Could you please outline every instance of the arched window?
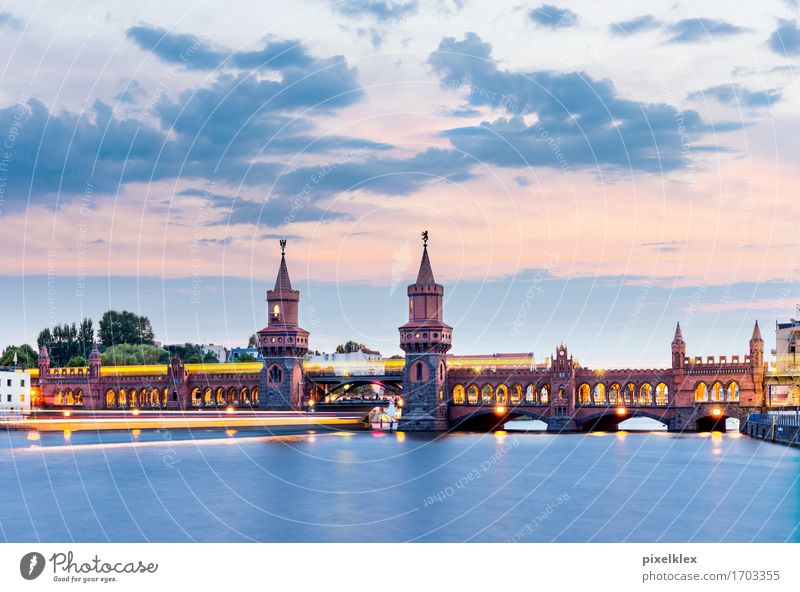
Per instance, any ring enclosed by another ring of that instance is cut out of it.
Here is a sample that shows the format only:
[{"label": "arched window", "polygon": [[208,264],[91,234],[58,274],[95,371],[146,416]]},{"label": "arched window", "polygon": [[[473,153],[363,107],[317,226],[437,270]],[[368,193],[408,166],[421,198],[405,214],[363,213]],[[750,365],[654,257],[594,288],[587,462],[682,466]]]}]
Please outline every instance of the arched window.
[{"label": "arched window", "polygon": [[191,395],[192,405],[198,407],[202,405],[201,389],[197,388],[193,388]]},{"label": "arched window", "polygon": [[666,406],[668,402],[668,398],[669,392],[668,386],[662,382],[657,385],[656,390],[656,405],[661,406]]},{"label": "arched window", "polygon": [[625,387],[624,396],[624,402],[630,405],[634,403],[635,398],[636,388],[633,383],[627,383]]},{"label": "arched window", "polygon": [[54,401],[56,405],[63,405],[64,401],[63,393],[59,390],[57,390],[54,397]]},{"label": "arched window", "polygon": [[711,390],[710,397],[712,401],[720,401],[724,399],[724,389],[722,383],[717,381],[713,383]]},{"label": "arched window", "polygon": [[549,404],[549,400],[550,386],[549,384],[544,384],[541,388],[539,392],[539,403],[543,405]]},{"label": "arched window", "polygon": [[536,401],[536,392],[535,388],[533,384],[529,384],[526,389],[525,397],[526,403],[530,404],[534,404]]},{"label": "arched window", "polygon": [[727,400],[732,401],[739,401],[739,393],[740,387],[736,381],[733,381],[728,384],[726,395],[727,393]]},{"label": "arched window", "polygon": [[465,390],[463,385],[456,385],[453,390],[453,400],[454,404],[464,404],[465,400]]},{"label": "arched window", "polygon": [[606,405],[606,388],[604,383],[598,383],[594,389],[594,401],[595,405]]},{"label": "arched window", "polygon": [[119,398],[118,402],[120,407],[124,407],[127,405],[128,401],[127,396],[127,392],[123,389],[122,388],[119,392]]},{"label": "arched window", "polygon": [[479,391],[477,386],[473,384],[469,387],[468,392],[468,400],[469,404],[477,404],[478,400]]},{"label": "arched window", "polygon": [[615,405],[623,402],[620,395],[621,387],[618,383],[613,383],[609,390],[609,400],[610,404]]},{"label": "arched window", "polygon": [[249,387],[242,387],[242,388],[240,392],[240,398],[245,401],[249,400],[251,396],[250,392],[248,388]]},{"label": "arched window", "polygon": [[440,382],[444,382],[445,378],[445,365],[442,361],[439,365],[439,380]]},{"label": "arched window", "polygon": [[578,401],[579,405],[589,405],[591,402],[591,390],[588,384],[584,383],[579,386],[578,393]]},{"label": "arched window", "polygon": [[707,386],[701,382],[696,385],[695,390],[695,401],[697,402],[708,401],[708,391]]},{"label": "arched window", "polygon": [[415,366],[415,378],[418,382],[423,380],[423,363],[421,362],[417,362]]},{"label": "arched window", "polygon": [[116,394],[113,389],[109,389],[106,393],[106,399],[105,403],[107,408],[112,408],[116,406]]},{"label": "arched window", "polygon": [[522,398],[522,387],[518,384],[511,386],[510,395],[510,400],[511,404],[516,405],[520,403]]},{"label": "arched window", "polygon": [[82,389],[78,389],[75,394],[75,404],[80,406],[83,405],[83,391]]},{"label": "arched window", "polygon": [[212,406],[214,403],[213,392],[210,387],[206,387],[203,392],[203,401],[205,406]]},{"label": "arched window", "polygon": [[638,404],[641,405],[652,405],[652,385],[645,383],[640,386]]},{"label": "arched window", "polygon": [[491,403],[492,401],[493,389],[491,385],[487,384],[482,387],[481,393],[481,403]]},{"label": "arched window", "polygon": [[225,391],[222,387],[218,387],[215,392],[215,400],[217,406],[225,406],[226,404]]},{"label": "arched window", "polygon": [[496,402],[499,404],[506,404],[508,400],[508,390],[505,385],[501,385],[497,387],[496,394]]},{"label": "arched window", "polygon": [[278,304],[274,304],[273,307],[272,312],[273,320],[278,320],[280,316],[280,307]]},{"label": "arched window", "polygon": [[159,407],[160,403],[160,393],[158,388],[152,388],[150,395],[150,403],[152,407]]},{"label": "arched window", "polygon": [[280,384],[282,381],[282,371],[279,366],[275,365],[270,367],[268,375],[270,382],[274,384]]}]

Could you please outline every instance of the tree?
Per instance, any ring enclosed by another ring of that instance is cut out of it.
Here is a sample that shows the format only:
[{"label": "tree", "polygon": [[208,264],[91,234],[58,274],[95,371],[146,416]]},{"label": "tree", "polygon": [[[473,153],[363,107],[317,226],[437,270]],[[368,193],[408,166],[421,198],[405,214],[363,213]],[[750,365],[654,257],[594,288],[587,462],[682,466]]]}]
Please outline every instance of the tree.
[{"label": "tree", "polygon": [[256,357],[252,354],[248,353],[244,353],[244,354],[239,355],[237,359],[235,361],[238,363],[256,362],[258,361]]},{"label": "tree", "polygon": [[37,338],[37,343],[39,346],[46,345],[50,355],[52,366],[57,367],[65,366],[70,358],[81,354],[81,347],[78,338],[78,331],[77,327],[74,323],[70,325],[65,323],[61,325],[55,325],[52,330],[47,328],[42,330]]},{"label": "tree", "polygon": [[119,344],[108,348],[101,354],[101,361],[103,365],[112,366],[156,364],[165,363],[169,360],[169,352],[162,348],[149,344]]},{"label": "tree", "polygon": [[85,357],[78,355],[80,356],[74,356],[67,362],[66,367],[83,367],[87,366],[87,361]]},{"label": "tree", "polygon": [[0,356],[0,366],[14,366],[14,354],[17,353],[17,366],[24,368],[36,368],[38,360],[38,355],[32,347],[28,344],[24,344],[19,346],[10,345],[5,348]]},{"label": "tree", "polygon": [[219,363],[219,359],[216,353],[212,351],[207,351],[203,356],[202,362],[206,363]]},{"label": "tree", "polygon": [[115,311],[111,310],[104,313],[100,321],[98,334],[101,342],[107,348],[122,344],[154,345],[154,333],[149,319],[145,316],[140,316],[128,311]]},{"label": "tree", "polygon": [[258,343],[257,336],[256,334],[252,334],[249,338],[247,347],[250,348],[254,348],[258,347]]},{"label": "tree", "polygon": [[88,357],[91,351],[94,340],[94,336],[93,321],[89,318],[84,318],[81,322],[78,331],[78,340],[80,344],[81,354],[84,357]]},{"label": "tree", "polygon": [[367,346],[363,344],[350,340],[343,344],[337,345],[335,352],[338,353],[350,353],[360,351],[367,348]]}]

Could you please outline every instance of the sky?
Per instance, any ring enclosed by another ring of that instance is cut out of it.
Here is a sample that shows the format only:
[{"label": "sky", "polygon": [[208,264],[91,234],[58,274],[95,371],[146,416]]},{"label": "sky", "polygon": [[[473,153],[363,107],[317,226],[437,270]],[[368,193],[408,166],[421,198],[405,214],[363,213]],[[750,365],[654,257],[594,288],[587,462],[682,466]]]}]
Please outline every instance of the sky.
[{"label": "sky", "polygon": [[96,1],[59,3],[13,2],[0,3],[0,260],[4,322],[0,345],[34,341],[41,328],[122,307],[148,315],[163,343],[198,341],[238,346],[266,322],[264,291],[275,280],[282,237],[293,282],[301,292],[301,324],[312,332],[311,349],[328,350],[351,338],[389,354],[398,353],[397,327],[405,321],[405,286],[414,279],[426,228],[436,280],[446,286],[445,320],[455,327],[453,353],[532,352],[542,360],[563,341],[585,366],[667,366],[675,322],[681,321],[689,355],[743,355],[756,318],[770,343],[775,321],[796,316],[800,295],[800,160],[797,155],[800,126],[800,8],[797,1],[730,2],[486,2],[455,0],[134,3]]}]

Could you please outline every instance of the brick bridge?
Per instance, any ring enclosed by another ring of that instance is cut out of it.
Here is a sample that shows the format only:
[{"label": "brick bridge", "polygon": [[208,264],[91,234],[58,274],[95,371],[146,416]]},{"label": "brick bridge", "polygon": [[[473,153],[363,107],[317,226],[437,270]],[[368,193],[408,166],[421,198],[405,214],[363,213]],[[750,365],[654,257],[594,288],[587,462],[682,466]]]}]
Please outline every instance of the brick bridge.
[{"label": "brick bridge", "polygon": [[267,326],[256,333],[264,363],[185,364],[175,356],[167,365],[103,367],[95,345],[85,368],[52,369],[46,347],[40,350],[38,369],[32,372],[35,406],[58,409],[155,409],[166,410],[237,408],[272,410],[305,409],[316,403],[334,406],[339,403],[362,400],[367,404],[384,405],[389,398],[400,398],[404,406],[401,430],[493,429],[514,418],[525,417],[544,421],[550,430],[615,429],[620,422],[633,417],[647,417],[665,423],[671,431],[723,428],[725,418],[745,418],[748,413],[765,410],[764,383],[764,344],[757,321],[745,356],[689,357],[679,323],[670,346],[671,366],[658,369],[593,369],[580,366],[562,343],[545,363],[536,363],[530,354],[501,354],[477,356],[451,356],[452,328],[443,321],[443,286],[435,282],[428,252],[426,235],[417,280],[408,287],[408,321],[398,329],[405,359],[370,362],[370,372],[330,365],[323,368],[306,361],[309,333],[298,324],[299,292],[292,289],[283,247],[275,287],[267,292]]}]

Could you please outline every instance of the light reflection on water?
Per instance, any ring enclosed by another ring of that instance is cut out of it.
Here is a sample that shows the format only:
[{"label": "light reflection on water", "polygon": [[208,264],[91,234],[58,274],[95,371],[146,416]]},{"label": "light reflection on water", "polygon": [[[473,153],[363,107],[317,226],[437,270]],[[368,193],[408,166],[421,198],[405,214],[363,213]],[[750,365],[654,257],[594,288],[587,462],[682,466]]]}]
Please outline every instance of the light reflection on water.
[{"label": "light reflection on water", "polygon": [[266,437],[265,433],[246,429],[197,433],[174,431],[42,433],[7,432],[0,434],[0,532],[10,541],[210,541],[630,541],[800,541],[800,450],[760,442],[734,433],[690,434],[620,432],[564,435],[507,431],[488,434],[423,435],[412,433],[329,432],[317,429],[312,433]]}]

